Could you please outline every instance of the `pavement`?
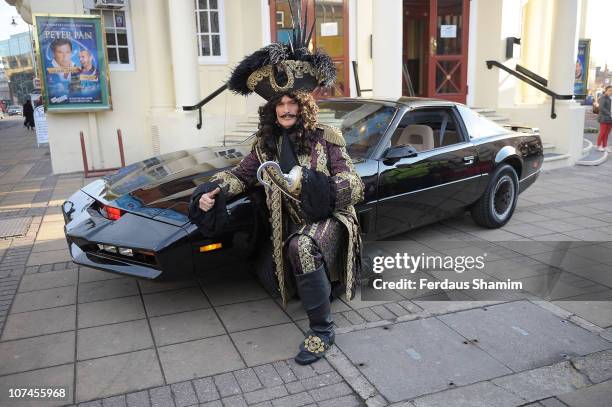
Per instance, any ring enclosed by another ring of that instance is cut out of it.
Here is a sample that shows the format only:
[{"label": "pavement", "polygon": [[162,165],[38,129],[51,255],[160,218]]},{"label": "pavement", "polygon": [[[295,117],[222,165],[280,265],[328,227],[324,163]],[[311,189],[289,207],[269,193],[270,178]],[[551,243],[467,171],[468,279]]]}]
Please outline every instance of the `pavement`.
[{"label": "pavement", "polygon": [[[422,228],[398,237],[412,245],[447,255],[487,251],[487,274],[492,277],[513,273],[534,288],[555,269],[555,282],[546,299],[538,299],[529,292],[510,298],[491,298],[484,302],[469,292],[450,293],[454,301],[444,301],[441,293],[413,298],[398,290],[377,301],[339,299],[332,303],[338,338],[327,358],[305,368],[291,361],[308,322],[299,302],[291,301],[285,310],[250,276],[249,266],[200,274],[190,281],[161,283],[128,278],[72,264],[67,250],[59,205],[73,192],[91,181],[80,174],[52,175],[48,147],[36,147],[34,133],[24,130],[19,119],[0,120],[0,235],[0,321],[0,406],[26,405],[137,406],[259,406],[264,407],[305,406],[408,406],[610,406],[612,395],[612,229],[612,161],[596,167],[575,167],[544,172],[533,186],[521,195],[513,219],[502,229],[486,230],[476,226],[467,214]],[[11,388],[65,388],[66,398],[46,401],[9,398]]]}]

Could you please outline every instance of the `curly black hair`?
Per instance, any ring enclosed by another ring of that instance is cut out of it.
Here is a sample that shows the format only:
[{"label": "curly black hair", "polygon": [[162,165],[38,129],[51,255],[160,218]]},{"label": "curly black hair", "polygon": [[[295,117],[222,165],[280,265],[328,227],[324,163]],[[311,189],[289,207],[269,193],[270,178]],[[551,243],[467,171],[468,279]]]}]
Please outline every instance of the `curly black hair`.
[{"label": "curly black hair", "polygon": [[273,157],[277,156],[277,140],[281,133],[282,129],[277,120],[276,107],[280,102],[283,96],[287,96],[297,101],[298,105],[298,115],[294,130],[299,133],[294,145],[296,150],[296,155],[309,155],[311,152],[311,146],[316,138],[316,123],[318,108],[314,99],[308,92],[296,92],[294,93],[285,93],[279,94],[271,99],[264,105],[259,108],[259,122],[257,135],[258,143],[262,149],[269,157]]}]

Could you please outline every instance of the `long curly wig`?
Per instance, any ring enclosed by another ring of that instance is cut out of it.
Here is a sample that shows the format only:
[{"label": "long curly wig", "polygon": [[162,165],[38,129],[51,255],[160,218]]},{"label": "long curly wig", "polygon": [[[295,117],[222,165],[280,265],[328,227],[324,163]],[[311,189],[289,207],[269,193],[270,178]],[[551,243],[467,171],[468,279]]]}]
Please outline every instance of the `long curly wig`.
[{"label": "long curly wig", "polygon": [[264,152],[271,157],[278,156],[277,151],[277,140],[282,131],[281,127],[277,122],[276,107],[280,102],[283,96],[287,96],[297,101],[298,105],[298,116],[294,128],[298,135],[294,144],[297,155],[311,154],[311,146],[316,137],[316,131],[317,117],[319,109],[314,99],[310,93],[298,91],[294,93],[286,93],[280,94],[271,99],[264,105],[259,108],[259,129],[257,135],[258,141]]}]

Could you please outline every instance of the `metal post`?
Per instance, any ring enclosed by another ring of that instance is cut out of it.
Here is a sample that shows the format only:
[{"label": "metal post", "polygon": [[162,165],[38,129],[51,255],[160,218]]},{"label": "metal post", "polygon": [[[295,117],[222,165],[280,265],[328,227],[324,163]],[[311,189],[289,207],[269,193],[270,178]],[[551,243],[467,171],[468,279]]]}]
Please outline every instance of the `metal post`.
[{"label": "metal post", "polygon": [[125,167],[125,159],[124,154],[122,137],[122,133],[121,129],[117,129],[117,135],[119,148],[121,164],[121,167]]},{"label": "metal post", "polygon": [[87,156],[84,138],[83,131],[80,131],[80,140],[82,153],[83,165],[84,177],[88,178],[89,168],[88,170]]}]

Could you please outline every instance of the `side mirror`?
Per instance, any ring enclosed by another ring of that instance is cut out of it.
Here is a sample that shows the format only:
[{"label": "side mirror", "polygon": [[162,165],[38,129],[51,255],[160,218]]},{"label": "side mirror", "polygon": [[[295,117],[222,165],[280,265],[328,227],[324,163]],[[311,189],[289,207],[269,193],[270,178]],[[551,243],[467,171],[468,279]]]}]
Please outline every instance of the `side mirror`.
[{"label": "side mirror", "polygon": [[393,146],[388,149],[385,154],[384,159],[394,159],[407,158],[416,157],[418,154],[417,150],[413,146],[407,145],[401,145],[397,146]]}]

